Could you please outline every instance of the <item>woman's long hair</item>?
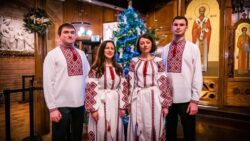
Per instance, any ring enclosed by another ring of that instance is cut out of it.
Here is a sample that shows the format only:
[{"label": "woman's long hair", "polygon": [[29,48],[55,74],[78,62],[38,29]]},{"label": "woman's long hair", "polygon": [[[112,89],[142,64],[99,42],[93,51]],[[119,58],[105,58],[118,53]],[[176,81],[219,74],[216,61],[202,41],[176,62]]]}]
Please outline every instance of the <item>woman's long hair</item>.
[{"label": "woman's long hair", "polygon": [[[91,67],[92,70],[96,71],[96,77],[99,78],[104,74],[105,68],[105,58],[104,51],[107,44],[108,43],[112,43],[114,46],[115,49],[115,45],[113,41],[111,40],[105,40],[107,41],[103,41],[98,49],[98,51],[96,55],[96,58],[93,65]],[[116,50],[114,51],[114,55],[112,59],[112,65],[114,66],[116,74],[120,76],[123,75],[123,71],[121,66],[116,62],[115,58]]]}]

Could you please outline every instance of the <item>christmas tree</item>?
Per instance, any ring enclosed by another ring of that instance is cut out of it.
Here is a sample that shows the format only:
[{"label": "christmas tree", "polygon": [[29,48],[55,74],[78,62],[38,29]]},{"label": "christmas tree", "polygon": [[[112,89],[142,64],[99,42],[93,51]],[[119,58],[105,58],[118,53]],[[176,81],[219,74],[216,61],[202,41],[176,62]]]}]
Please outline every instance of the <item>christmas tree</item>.
[{"label": "christmas tree", "polygon": [[139,15],[132,7],[132,2],[133,1],[129,0],[129,4],[128,9],[121,13],[118,18],[118,28],[113,34],[113,39],[116,45],[116,51],[117,49],[116,58],[117,62],[123,66],[125,75],[127,75],[129,70],[129,63],[132,58],[137,56],[140,54],[139,53],[136,48],[136,43],[138,36],[146,32],[146,28],[143,20],[139,16]]}]

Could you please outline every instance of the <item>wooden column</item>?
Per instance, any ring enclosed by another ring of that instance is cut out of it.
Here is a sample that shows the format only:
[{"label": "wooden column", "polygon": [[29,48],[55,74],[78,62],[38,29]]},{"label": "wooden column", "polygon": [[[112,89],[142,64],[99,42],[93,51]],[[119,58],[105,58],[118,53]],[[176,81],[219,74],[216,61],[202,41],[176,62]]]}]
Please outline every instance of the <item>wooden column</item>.
[{"label": "wooden column", "polygon": [[178,11],[177,9],[177,15],[180,16],[184,16],[186,12],[186,7],[185,3],[186,5],[185,0],[177,0],[177,7]]},{"label": "wooden column", "polygon": [[[49,118],[49,114],[45,103],[43,91],[35,91],[34,94],[34,103],[35,129],[35,133],[41,135],[45,134],[49,132],[49,122],[50,124]],[[35,38],[34,36],[35,44],[35,77],[34,86],[37,87],[42,87],[43,83],[43,62],[45,57],[47,53],[47,33],[43,35],[39,35],[38,33],[35,33]],[[46,0],[36,0],[35,7],[38,8],[46,9]]]},{"label": "wooden column", "polygon": [[226,97],[227,90],[228,66],[228,50],[230,43],[230,37],[232,25],[232,7],[231,0],[224,0],[226,1],[220,0],[219,3],[221,11],[221,16],[220,33],[223,33],[220,42],[220,54],[219,58],[221,61],[220,60],[219,79],[219,88],[220,88],[218,92],[219,93],[219,97],[218,101],[219,107],[223,107],[225,105],[224,102],[224,101]]},{"label": "wooden column", "polygon": [[[35,130],[38,134],[42,135],[48,133],[49,131],[49,125],[50,121],[49,119],[49,115],[44,98],[44,96],[43,91],[35,91],[34,94],[35,120]],[[45,35],[40,35],[36,33],[35,34],[35,87],[42,87],[43,85],[43,62],[45,57],[47,53],[47,36]]]}]

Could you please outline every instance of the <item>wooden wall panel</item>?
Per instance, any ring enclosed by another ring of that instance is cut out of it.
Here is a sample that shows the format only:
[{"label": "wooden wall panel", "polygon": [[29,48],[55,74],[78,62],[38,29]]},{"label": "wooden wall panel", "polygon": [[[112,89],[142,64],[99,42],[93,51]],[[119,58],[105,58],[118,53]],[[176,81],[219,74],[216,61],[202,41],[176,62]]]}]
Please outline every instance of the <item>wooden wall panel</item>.
[{"label": "wooden wall panel", "polygon": [[[22,88],[22,75],[34,75],[34,63],[35,65],[34,57],[1,57],[0,60],[0,91],[2,91],[5,89],[18,89]],[[20,94],[15,94],[11,100],[15,100],[19,101],[21,96]],[[26,86],[28,86],[30,82],[26,82]]]},{"label": "wooden wall panel", "polygon": [[200,94],[200,104],[202,105],[217,106],[218,100],[221,94],[220,92],[219,94],[219,82],[218,84],[219,78],[217,77],[204,77],[203,80],[203,85],[202,90]]},{"label": "wooden wall panel", "polygon": [[171,41],[172,39],[171,25],[172,23],[173,18],[176,16],[177,10],[176,1],[172,1],[166,4],[160,9],[153,12],[148,15],[147,20],[147,27],[156,29],[156,34],[159,39],[159,45],[157,46],[161,47],[165,45]]},{"label": "wooden wall panel", "polygon": [[52,49],[56,46],[59,39],[59,37],[57,31],[59,27],[63,22],[63,3],[59,1],[55,1],[47,0],[46,10],[53,23],[48,27],[47,42],[47,51],[53,50]]},{"label": "wooden wall panel", "polygon": [[103,9],[103,23],[109,22],[113,22],[118,20],[118,16],[119,12],[117,11],[112,10],[114,9],[104,8]]},{"label": "wooden wall panel", "polygon": [[230,78],[228,82],[227,93],[225,97],[224,104],[227,106],[250,106],[250,80],[248,79],[236,79],[230,80]]},{"label": "wooden wall panel", "polygon": [[112,22],[117,20],[117,11],[112,9],[100,6],[99,6],[84,2],[80,2],[76,0],[67,0],[63,5],[63,14],[64,22],[87,22],[91,24],[91,28],[93,32],[93,35],[98,35],[102,36],[102,26],[104,22]]},{"label": "wooden wall panel", "polygon": [[89,21],[91,24],[91,28],[93,32],[93,35],[102,35],[102,31],[103,15],[103,8],[98,6],[93,5],[89,5],[89,9],[88,14],[89,16],[90,14]]},{"label": "wooden wall panel", "polygon": [[63,2],[63,23],[68,22],[77,21],[79,16],[77,12],[78,12],[78,8],[77,6],[78,4],[76,0],[65,0],[67,1]]},{"label": "wooden wall panel", "polygon": [[[21,75],[34,74],[34,57],[17,57],[13,56],[7,57],[0,56],[0,92],[4,89],[10,89],[21,88]],[[29,7],[33,7],[34,3],[34,1],[30,0],[12,0],[8,1],[3,1],[0,6],[0,15],[8,17],[15,18],[22,20],[23,16],[27,11]]]}]

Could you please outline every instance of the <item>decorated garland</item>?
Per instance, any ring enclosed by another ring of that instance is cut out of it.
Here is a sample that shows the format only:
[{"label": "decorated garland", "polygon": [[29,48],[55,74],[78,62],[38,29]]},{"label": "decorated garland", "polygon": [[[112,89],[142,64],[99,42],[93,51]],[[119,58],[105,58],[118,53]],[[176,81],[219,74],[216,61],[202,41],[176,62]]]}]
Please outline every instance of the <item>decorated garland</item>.
[{"label": "decorated garland", "polygon": [[49,24],[50,25],[51,25],[51,21],[48,16],[45,10],[38,8],[32,8],[32,10],[31,8],[25,16],[24,14],[24,20],[23,18],[24,24],[24,28],[25,26],[26,30],[33,33],[34,32],[36,32],[41,35],[45,34],[46,30]]}]

